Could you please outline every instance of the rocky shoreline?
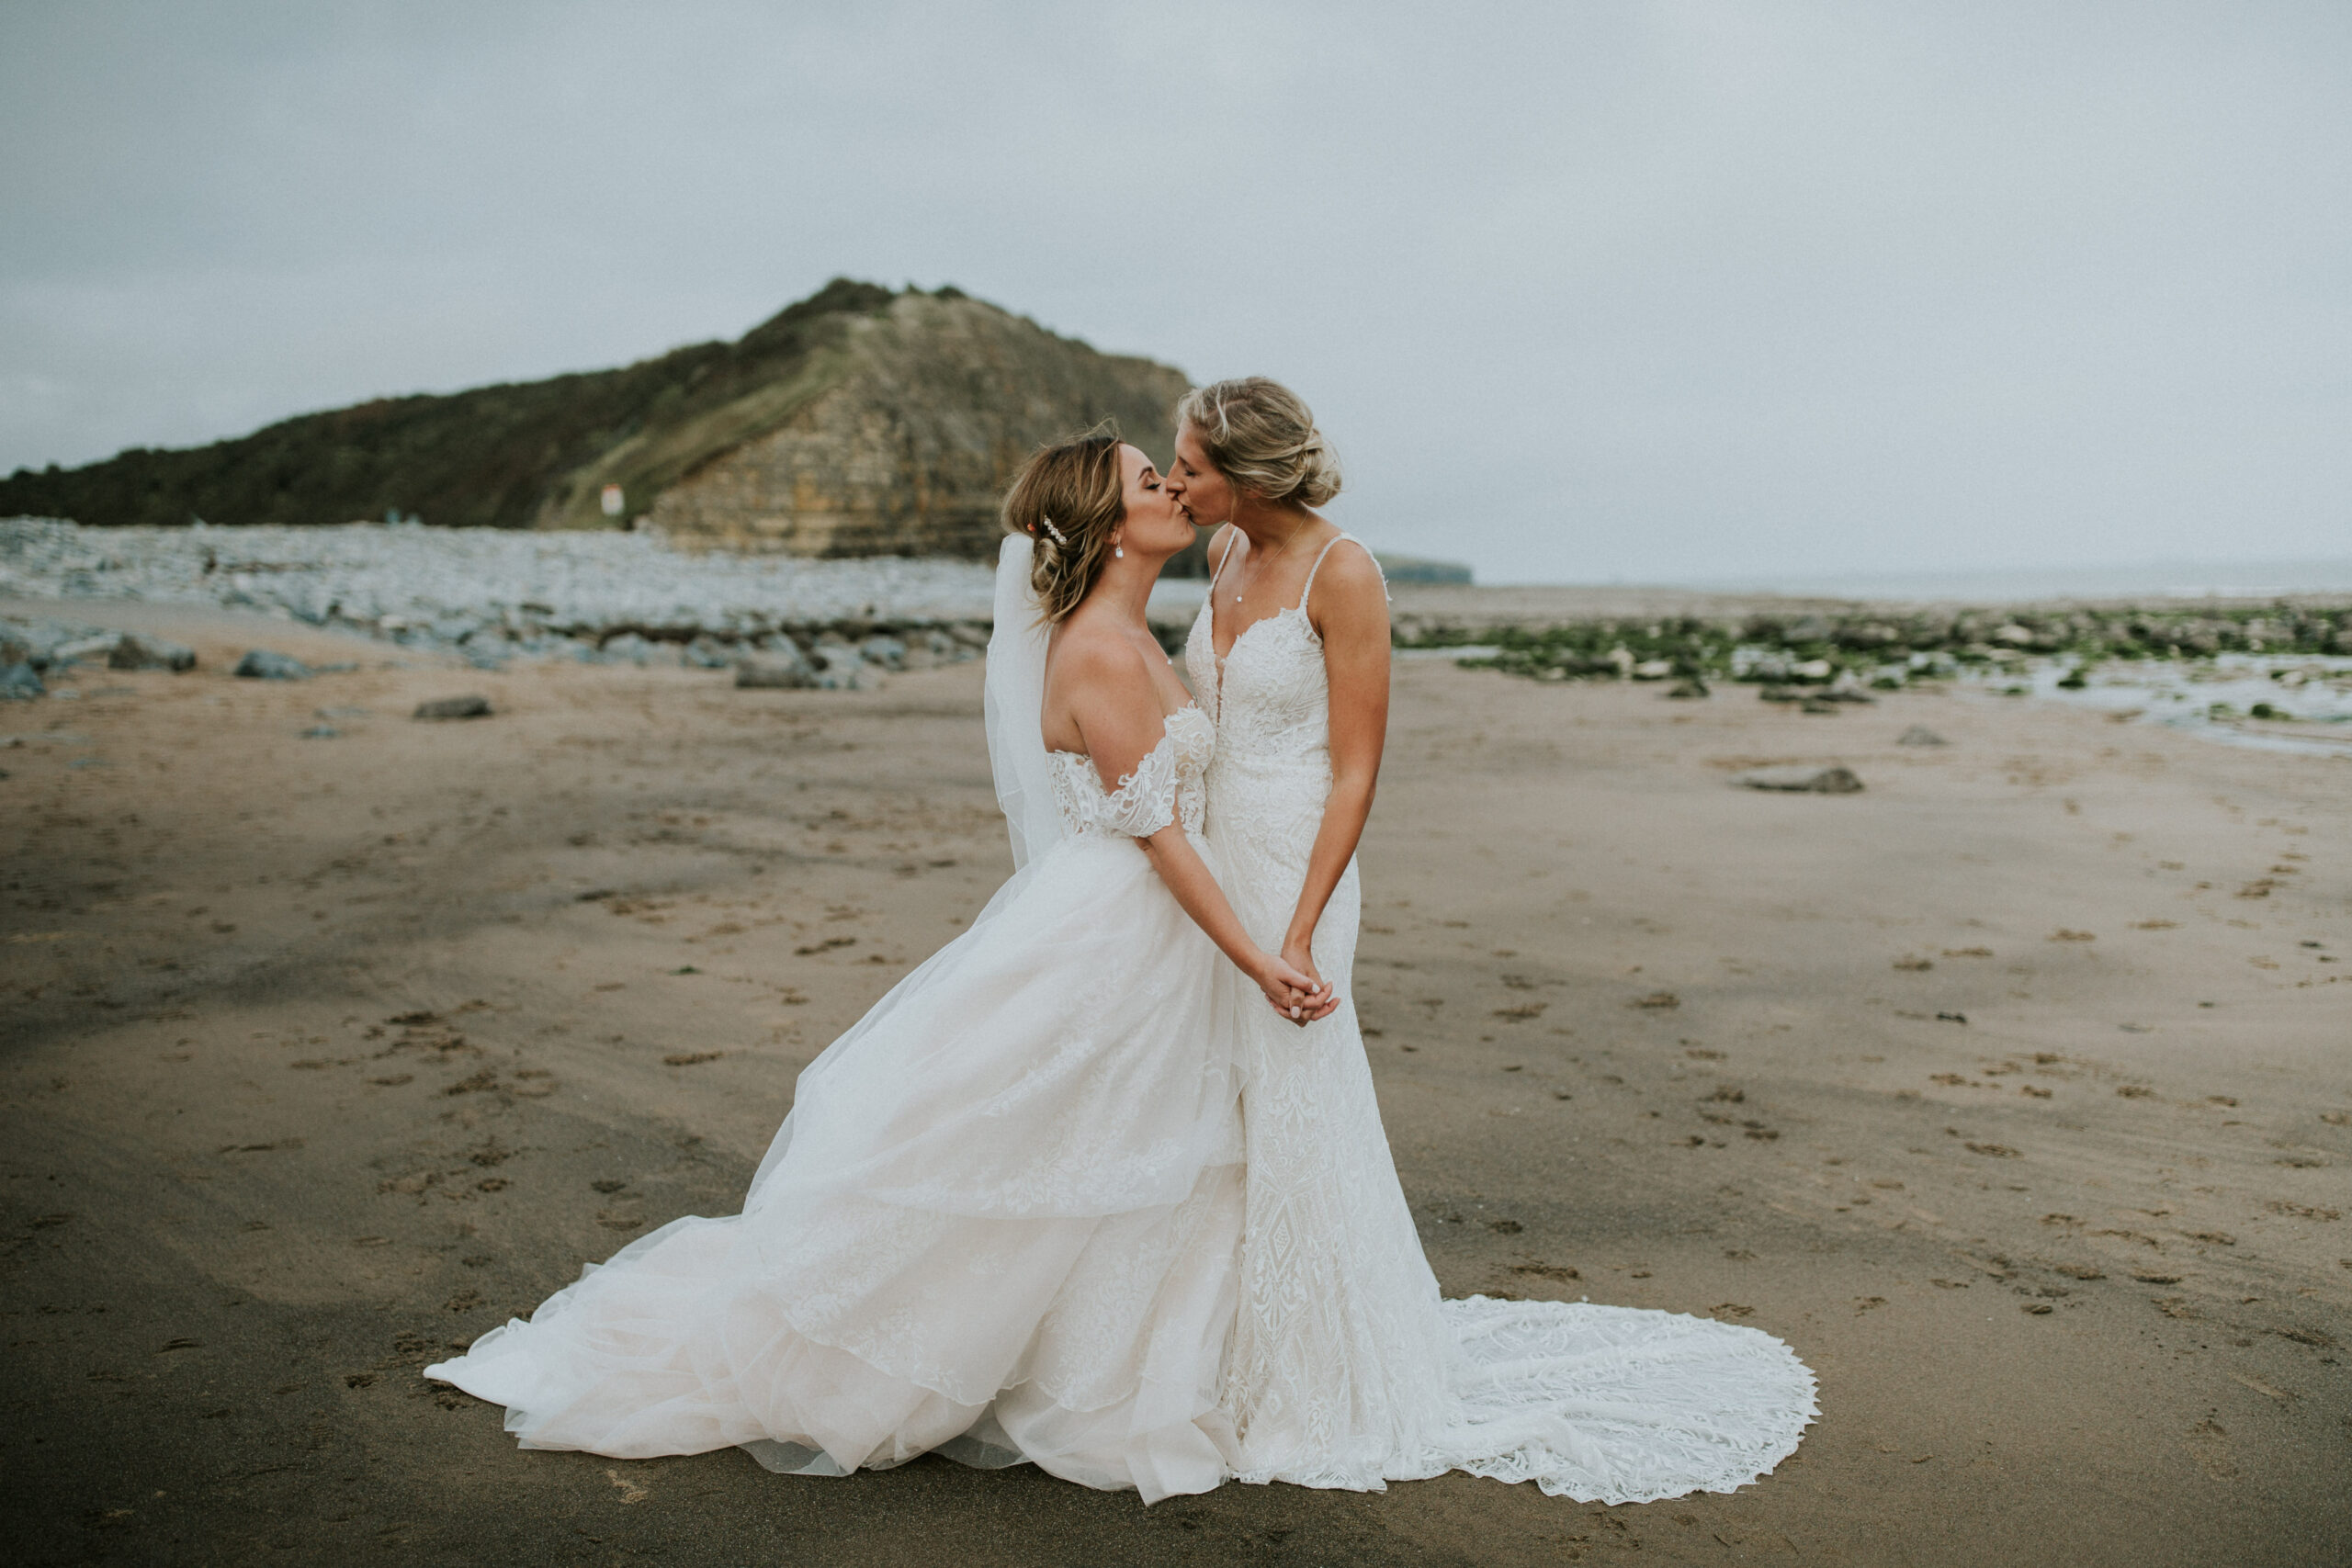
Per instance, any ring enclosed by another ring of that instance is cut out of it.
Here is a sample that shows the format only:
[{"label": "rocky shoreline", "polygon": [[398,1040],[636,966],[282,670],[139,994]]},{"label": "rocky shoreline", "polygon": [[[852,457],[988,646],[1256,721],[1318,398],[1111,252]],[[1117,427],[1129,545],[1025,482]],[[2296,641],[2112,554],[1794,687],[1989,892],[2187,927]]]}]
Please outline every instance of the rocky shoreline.
[{"label": "rocky shoreline", "polygon": [[1874,605],[1720,615],[1608,616],[1548,624],[1487,624],[1458,617],[1398,620],[1400,646],[1478,648],[1482,663],[1533,678],[1724,679],[1767,684],[1823,683],[1859,678],[1889,690],[1919,674],[1941,675],[2055,657],[2087,665],[2109,660],[2209,659],[2223,655],[2352,657],[2352,597],[2313,597],[2270,603],[2152,607],[2140,604],[1896,609]]},{"label": "rocky shoreline", "polygon": [[2352,595],[2304,595],[2284,600],[2171,604],[2049,604],[2004,607],[1890,605],[1799,601],[1779,606],[1690,594],[1684,604],[1599,605],[1574,616],[1522,589],[1506,618],[1481,615],[1476,604],[1400,607],[1396,621],[1398,646],[1539,682],[1657,682],[1669,698],[1705,699],[1715,685],[1732,682],[1807,715],[1835,716],[1905,690],[1959,684],[2009,697],[2032,697],[2092,708],[2119,722],[2145,721],[2234,745],[2352,759]]},{"label": "rocky shoreline", "polygon": [[858,646],[879,635],[906,642],[905,659],[956,660],[984,646],[991,611],[991,569],[963,559],[879,558],[842,561],[691,553],[669,547],[657,534],[429,528],[410,524],[302,527],[91,528],[55,519],[0,518],[0,592],[38,598],[128,600],[254,610],[494,666],[517,656],[645,663],[660,660],[723,668],[752,653],[811,655],[821,645]]},{"label": "rocky shoreline", "polygon": [[[876,672],[963,661],[984,649],[991,619],[992,571],[983,563],[931,557],[824,560],[678,550],[658,534],[430,528],[412,524],[301,527],[93,528],[57,519],[0,518],[0,593],[51,600],[130,600],[259,611],[496,670],[516,658],[735,669],[743,684],[854,687]],[[1396,643],[1541,681],[1652,679],[1695,698],[1717,682],[1744,682],[1815,706],[1955,677],[2079,692],[2101,671],[2163,660],[2181,669],[2255,660],[2285,689],[2344,687],[2352,649],[2352,596],[2306,596],[2267,603],[1925,606],[1725,597],[1662,590],[1498,589],[1401,583],[1396,592]],[[78,660],[141,660],[95,627],[48,621],[10,623],[0,655],[12,694],[34,695],[42,673]],[[1199,584],[1170,581],[1155,596],[1155,624],[1172,650],[1198,604]]]}]

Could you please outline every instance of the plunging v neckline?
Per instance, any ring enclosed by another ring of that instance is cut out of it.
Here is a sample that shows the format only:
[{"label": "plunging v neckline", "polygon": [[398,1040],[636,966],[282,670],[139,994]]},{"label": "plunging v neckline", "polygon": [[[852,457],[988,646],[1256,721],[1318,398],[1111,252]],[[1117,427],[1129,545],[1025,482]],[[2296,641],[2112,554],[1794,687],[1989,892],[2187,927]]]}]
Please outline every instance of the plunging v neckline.
[{"label": "plunging v neckline", "polygon": [[1238,631],[1222,652],[1217,649],[1216,640],[1216,592],[1225,568],[1231,564],[1231,544],[1210,580],[1204,606],[1209,619],[1210,648],[1219,677],[1219,694],[1221,698],[1222,674],[1226,663],[1250,634],[1264,625],[1294,613],[1305,617],[1307,613],[1307,601],[1323,560],[1338,544],[1353,536],[1340,529],[1326,541],[1308,571],[1296,604],[1278,608],[1275,612],[1261,616]]},{"label": "plunging v neckline", "polygon": [[1216,680],[1216,705],[1220,719],[1224,711],[1223,682],[1227,662],[1243,643],[1259,627],[1295,613],[1306,625],[1309,637],[1320,642],[1307,610],[1316,577],[1323,561],[1339,543],[1353,537],[1341,529],[1324,544],[1308,570],[1296,604],[1284,606],[1249,624],[1238,631],[1222,652],[1217,649],[1216,639],[1216,592],[1224,570],[1232,563],[1233,544],[1229,544],[1210,580],[1203,612],[1207,615],[1210,646]]},{"label": "plunging v neckline", "polygon": [[1305,615],[1305,604],[1280,607],[1272,614],[1261,616],[1238,632],[1222,653],[1216,651],[1215,637],[1215,607],[1212,600],[1209,606],[1211,650],[1220,671],[1232,654],[1250,634],[1261,626],[1293,614]]},{"label": "plunging v neckline", "polygon": [[[1306,604],[1282,607],[1272,614],[1261,616],[1243,628],[1221,654],[1216,648],[1214,588],[1211,596],[1204,607],[1209,618],[1209,637],[1215,682],[1216,709],[1221,719],[1224,710],[1223,682],[1228,660],[1249,637],[1261,627],[1295,613],[1306,619]],[[1309,620],[1308,634],[1311,638],[1317,635]]]}]

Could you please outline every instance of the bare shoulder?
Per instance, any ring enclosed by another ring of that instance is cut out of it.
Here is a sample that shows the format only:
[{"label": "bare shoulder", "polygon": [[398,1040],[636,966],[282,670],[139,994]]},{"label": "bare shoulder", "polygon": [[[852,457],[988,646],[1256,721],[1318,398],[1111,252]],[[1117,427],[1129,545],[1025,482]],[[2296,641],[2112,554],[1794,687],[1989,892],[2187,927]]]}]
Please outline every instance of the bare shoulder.
[{"label": "bare shoulder", "polygon": [[1368,547],[1350,536],[1334,544],[1313,578],[1311,612],[1318,619],[1336,614],[1351,618],[1374,614],[1385,620],[1387,598],[1385,581]]},{"label": "bare shoulder", "polygon": [[1139,685],[1148,690],[1152,674],[1142,654],[1131,639],[1114,626],[1080,615],[1065,626],[1054,649],[1053,676],[1071,692],[1098,690],[1120,694]]},{"label": "bare shoulder", "polygon": [[1228,522],[1217,525],[1212,533],[1206,550],[1213,570],[1221,568],[1237,546],[1246,547],[1246,538],[1234,525]]}]

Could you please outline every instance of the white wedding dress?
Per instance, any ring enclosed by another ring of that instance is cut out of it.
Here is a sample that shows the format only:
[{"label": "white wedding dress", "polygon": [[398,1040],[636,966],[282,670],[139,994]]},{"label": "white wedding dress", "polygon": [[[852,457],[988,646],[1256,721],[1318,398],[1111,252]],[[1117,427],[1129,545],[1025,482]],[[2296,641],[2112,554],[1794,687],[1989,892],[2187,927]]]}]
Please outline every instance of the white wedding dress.
[{"label": "white wedding dress", "polygon": [[[1442,1299],[1394,1169],[1351,1000],[1303,1030],[1276,1016],[1251,988],[1227,987],[1227,1021],[1241,1059],[1247,1168],[1239,1300],[1225,1383],[1240,1480],[1364,1489],[1460,1468],[1589,1501],[1632,1502],[1736,1488],[1760,1477],[1792,1451],[1815,1409],[1814,1377],[1786,1345],[1758,1330],[1661,1312],[1575,1303]],[[1209,839],[1227,896],[1258,943],[1274,951],[1289,925],[1331,785],[1328,683],[1321,643],[1306,611],[1319,555],[1296,605],[1245,627],[1220,662],[1214,648],[1215,581],[1186,643],[1187,675],[1217,735],[1207,773]],[[1359,873],[1351,862],[1320,919],[1312,944],[1318,969],[1347,998],[1360,921]]]},{"label": "white wedding dress", "polygon": [[[1782,1344],[1757,1331],[1660,1313],[1571,1304],[1441,1300],[1391,1164],[1351,1007],[1302,1031],[1277,1019],[1179,907],[1133,839],[1181,822],[1261,943],[1285,927],[1329,789],[1328,698],[1319,644],[1302,609],[1248,628],[1219,671],[1203,614],[1186,654],[1200,707],[1180,709],[1134,775],[1108,793],[1087,758],[1046,752],[1039,728],[1046,637],[1028,592],[1028,541],[1006,543],[987,678],[989,748],[1018,868],[966,933],[918,968],[809,1066],[738,1216],[673,1220],[427,1374],[502,1405],[521,1445],[639,1459],[741,1446],[775,1471],[837,1475],[936,1451],[978,1465],[1034,1461],[1059,1477],[1156,1499],[1238,1479],[1363,1488],[1458,1468],[1611,1503],[1738,1487],[1791,1452],[1814,1409],[1812,1376]],[[1357,874],[1351,865],[1316,934],[1318,964],[1345,989],[1358,928]]]},{"label": "white wedding dress", "polygon": [[1228,967],[1133,841],[1176,821],[1198,838],[1213,728],[1197,706],[1170,716],[1159,744],[1114,795],[1086,758],[1045,751],[1040,727],[1045,637],[1028,592],[1028,540],[1006,545],[988,675],[990,745],[1020,868],[967,931],[914,972],[799,1075],[793,1106],[736,1217],[676,1219],[426,1374],[503,1405],[522,1446],[640,1458],[741,1446],[772,1469],[828,1475],[900,1462],[933,1449],[979,1465],[1030,1461],[1068,1480],[1157,1497],[1209,1489],[1232,1475],[1233,1438],[1221,1404],[1241,1226],[1240,1123],[1228,1033],[1218,1026]]}]

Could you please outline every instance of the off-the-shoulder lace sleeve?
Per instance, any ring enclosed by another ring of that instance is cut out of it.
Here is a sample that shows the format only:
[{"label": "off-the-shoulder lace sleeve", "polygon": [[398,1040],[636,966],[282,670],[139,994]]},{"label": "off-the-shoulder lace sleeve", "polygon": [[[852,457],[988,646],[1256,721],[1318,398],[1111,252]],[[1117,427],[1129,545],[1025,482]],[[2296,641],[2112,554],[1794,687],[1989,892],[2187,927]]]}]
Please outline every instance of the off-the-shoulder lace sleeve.
[{"label": "off-the-shoulder lace sleeve", "polygon": [[1144,839],[1171,825],[1177,818],[1178,761],[1172,735],[1164,734],[1157,745],[1138,763],[1135,772],[1121,779],[1118,789],[1107,795],[1100,809],[1102,825],[1109,829]]}]

